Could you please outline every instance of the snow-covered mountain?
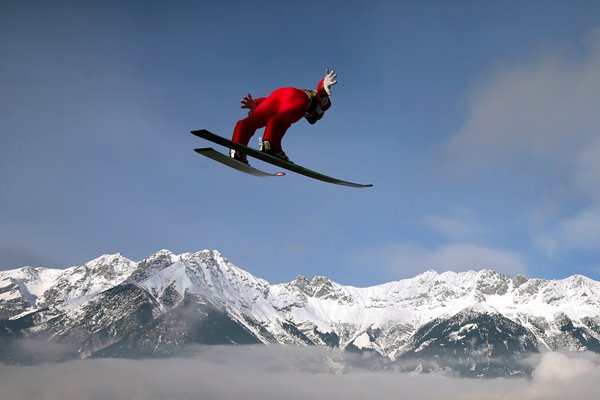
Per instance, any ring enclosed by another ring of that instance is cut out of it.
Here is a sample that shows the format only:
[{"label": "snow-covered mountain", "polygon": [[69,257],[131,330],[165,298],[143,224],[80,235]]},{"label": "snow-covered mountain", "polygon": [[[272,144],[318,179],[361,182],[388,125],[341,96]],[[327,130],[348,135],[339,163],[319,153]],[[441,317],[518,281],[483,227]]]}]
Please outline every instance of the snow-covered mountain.
[{"label": "snow-covered mountain", "polygon": [[[236,267],[215,250],[177,255],[163,250],[140,262],[133,262],[119,254],[103,256],[82,266],[65,269],[24,268],[0,272],[0,338],[8,343],[24,338],[60,344],[65,348],[60,357],[174,355],[190,344],[219,344],[274,343],[327,346],[380,356],[383,365],[396,364],[419,370],[450,369],[469,376],[496,376],[528,373],[519,360],[534,352],[560,349],[600,351],[600,282],[578,275],[562,280],[529,279],[523,276],[510,277],[488,270],[457,273],[428,271],[413,278],[365,288],[340,285],[324,277],[298,277],[289,283],[272,284]],[[0,355],[5,361],[20,361],[8,344]]]}]

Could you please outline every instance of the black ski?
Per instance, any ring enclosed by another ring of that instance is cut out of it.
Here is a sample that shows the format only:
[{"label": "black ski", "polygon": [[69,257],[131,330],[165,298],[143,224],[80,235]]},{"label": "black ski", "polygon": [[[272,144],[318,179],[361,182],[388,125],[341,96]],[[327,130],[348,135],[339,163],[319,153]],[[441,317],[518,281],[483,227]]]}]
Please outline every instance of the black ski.
[{"label": "black ski", "polygon": [[362,184],[350,182],[334,178],[303,167],[299,165],[283,160],[279,158],[249,147],[236,143],[210,132],[207,130],[203,129],[190,132],[199,137],[228,148],[237,150],[257,159],[306,176],[312,178],[326,182],[346,186],[360,188],[374,186],[371,184]]},{"label": "black ski", "polygon": [[271,173],[260,170],[237,160],[233,159],[228,156],[217,151],[212,148],[198,148],[193,150],[197,151],[196,152],[213,160],[242,172],[255,176],[262,177],[283,176],[286,174],[283,172]]}]

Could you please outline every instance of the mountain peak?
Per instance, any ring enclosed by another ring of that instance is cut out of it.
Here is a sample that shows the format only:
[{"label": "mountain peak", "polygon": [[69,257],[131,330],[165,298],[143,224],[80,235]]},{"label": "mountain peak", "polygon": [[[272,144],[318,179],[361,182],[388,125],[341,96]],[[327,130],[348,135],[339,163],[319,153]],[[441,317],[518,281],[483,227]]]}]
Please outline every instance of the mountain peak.
[{"label": "mountain peak", "polygon": [[430,279],[434,279],[441,275],[435,270],[433,269],[429,269],[414,277],[416,278],[413,279],[427,280]]},{"label": "mountain peak", "polygon": [[151,261],[163,259],[170,259],[174,257],[175,255],[174,253],[167,249],[161,249],[148,257],[146,260],[151,260]]},{"label": "mountain peak", "polygon": [[120,253],[116,253],[112,254],[105,254],[97,258],[87,262],[82,266],[85,268],[102,268],[109,267],[130,266],[137,263],[125,257]]}]

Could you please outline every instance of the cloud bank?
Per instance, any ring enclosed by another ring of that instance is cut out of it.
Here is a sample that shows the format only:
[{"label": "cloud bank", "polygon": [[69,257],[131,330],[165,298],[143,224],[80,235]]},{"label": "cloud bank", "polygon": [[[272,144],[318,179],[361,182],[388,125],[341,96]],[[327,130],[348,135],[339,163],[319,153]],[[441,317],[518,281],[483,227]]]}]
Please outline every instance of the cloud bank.
[{"label": "cloud bank", "polygon": [[[573,354],[547,353],[531,360],[535,367],[532,379],[504,379],[482,380],[452,378],[431,374],[403,373],[396,370],[370,371],[361,360],[361,356],[344,354],[328,349],[272,346],[244,346],[240,347],[205,347],[197,349],[195,357],[157,360],[97,359],[26,367],[0,366],[0,383],[2,397],[14,400],[29,399],[62,400],[66,399],[139,400],[220,399],[349,399],[381,398],[432,399],[542,399],[546,400],[570,398],[593,399],[597,397],[597,383],[600,378],[600,355],[587,353]],[[341,361],[349,362],[351,366],[342,371]]]}]

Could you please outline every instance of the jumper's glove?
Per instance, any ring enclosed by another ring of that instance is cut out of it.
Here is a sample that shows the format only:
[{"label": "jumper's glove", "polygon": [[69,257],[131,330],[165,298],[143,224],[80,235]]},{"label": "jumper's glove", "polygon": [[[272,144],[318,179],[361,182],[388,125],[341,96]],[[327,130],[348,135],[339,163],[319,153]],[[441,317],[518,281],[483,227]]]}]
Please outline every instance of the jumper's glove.
[{"label": "jumper's glove", "polygon": [[241,102],[241,108],[249,109],[249,114],[255,109],[257,105],[255,100],[252,98],[251,94],[248,94],[242,98],[240,102]]},{"label": "jumper's glove", "polygon": [[337,84],[337,76],[335,72],[333,70],[331,71],[327,68],[325,72],[324,82],[323,83],[323,87],[328,96],[331,96],[331,87],[336,84]]}]

